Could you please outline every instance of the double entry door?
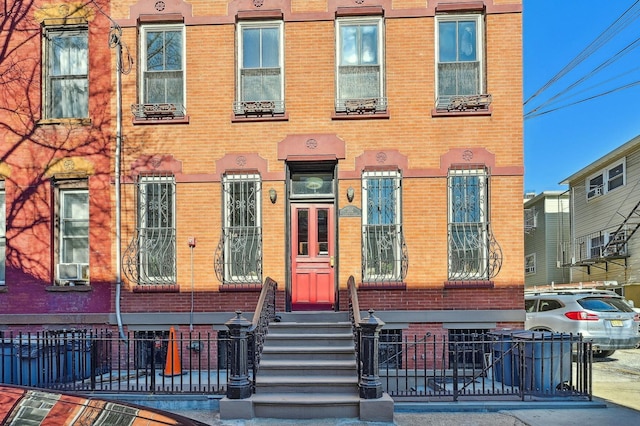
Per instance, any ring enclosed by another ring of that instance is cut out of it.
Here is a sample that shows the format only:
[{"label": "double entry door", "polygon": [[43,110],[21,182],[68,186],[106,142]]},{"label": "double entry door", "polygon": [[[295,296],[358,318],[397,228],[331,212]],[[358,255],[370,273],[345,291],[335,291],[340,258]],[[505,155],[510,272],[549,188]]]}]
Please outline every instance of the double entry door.
[{"label": "double entry door", "polygon": [[309,204],[291,204],[291,249],[292,281],[291,294],[292,310],[327,310],[332,309],[335,301],[334,268],[335,257],[334,224],[334,204],[320,203],[311,203]]}]

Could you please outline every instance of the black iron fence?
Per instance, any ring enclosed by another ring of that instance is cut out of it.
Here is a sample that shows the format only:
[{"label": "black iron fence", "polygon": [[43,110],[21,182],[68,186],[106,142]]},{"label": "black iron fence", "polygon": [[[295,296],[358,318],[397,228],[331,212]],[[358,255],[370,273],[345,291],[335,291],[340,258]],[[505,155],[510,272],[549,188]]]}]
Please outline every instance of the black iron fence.
[{"label": "black iron fence", "polygon": [[225,394],[230,362],[228,333],[202,332],[181,333],[156,331],[127,333],[125,340],[108,330],[65,330],[55,332],[3,333],[0,337],[0,383],[73,391],[116,393],[136,392],[147,393],[178,393]]},{"label": "black iron fence", "polygon": [[435,399],[450,399],[455,401],[466,398],[475,399],[482,397],[486,399],[530,399],[538,397],[560,397],[592,400],[592,360],[591,343],[583,341],[581,336],[554,333],[522,331],[511,332],[489,332],[470,339],[462,339],[429,335],[406,337],[397,341],[380,341],[379,346],[380,378],[386,391],[394,398]]},{"label": "black iron fence", "polygon": [[[376,354],[379,378],[382,389],[397,400],[458,400],[467,398],[491,400],[500,399],[529,399],[537,397],[562,397],[576,399],[592,399],[592,361],[591,344],[574,335],[536,332],[488,332],[467,340],[449,336],[406,336],[380,339],[376,352],[372,347],[359,356],[368,366],[363,372],[376,370],[365,358]],[[123,340],[114,332],[97,330],[26,333],[5,333],[0,336],[0,382],[4,383],[80,392],[180,394],[226,394],[232,374],[231,338],[228,332],[129,332]],[[378,394],[377,381],[363,383],[371,395]],[[256,373],[250,364],[248,381],[253,382]],[[370,342],[359,347],[368,348]]]}]

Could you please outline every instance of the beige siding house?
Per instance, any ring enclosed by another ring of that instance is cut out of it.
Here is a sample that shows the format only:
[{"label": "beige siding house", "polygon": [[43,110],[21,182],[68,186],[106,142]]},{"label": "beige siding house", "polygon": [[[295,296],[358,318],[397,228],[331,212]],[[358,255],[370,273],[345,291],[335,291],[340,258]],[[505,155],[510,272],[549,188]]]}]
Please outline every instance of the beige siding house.
[{"label": "beige siding house", "polygon": [[627,298],[640,302],[640,232],[637,232],[640,226],[640,136],[638,136],[565,179],[560,184],[569,184],[571,219],[571,230],[569,239],[562,242],[561,263],[571,267],[571,279],[572,283],[585,282],[601,282],[607,285],[614,285],[614,281],[619,285]]}]

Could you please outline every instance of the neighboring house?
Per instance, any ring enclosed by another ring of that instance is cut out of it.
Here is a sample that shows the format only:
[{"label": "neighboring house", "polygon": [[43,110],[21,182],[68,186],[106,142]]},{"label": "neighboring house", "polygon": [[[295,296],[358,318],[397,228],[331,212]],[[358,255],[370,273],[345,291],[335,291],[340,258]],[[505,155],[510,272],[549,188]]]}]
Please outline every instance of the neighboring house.
[{"label": "neighboring house", "polygon": [[108,2],[97,0],[92,7],[83,7],[84,2],[54,2],[37,0],[33,2],[5,2],[0,18],[0,76],[0,233],[0,323],[4,329],[14,326],[22,328],[63,328],[75,323],[92,324],[108,323],[113,303],[113,285],[111,177],[111,62],[113,54],[108,45],[109,19],[94,8],[99,4],[108,11]]},{"label": "neighboring house", "polygon": [[570,279],[570,268],[559,263],[558,258],[560,243],[569,239],[569,194],[565,191],[545,191],[524,201],[525,221],[524,251],[525,255],[525,288],[529,289],[535,286],[543,286],[555,283],[567,283]]},{"label": "neighboring house", "polygon": [[638,136],[560,182],[569,185],[571,212],[571,236],[563,242],[561,261],[563,265],[571,266],[571,282],[605,282],[612,285],[614,281],[623,288],[624,295],[629,299],[640,302],[640,209],[640,136]]},{"label": "neighboring house", "polygon": [[[266,276],[277,280],[279,310],[348,310],[346,283],[351,274],[357,280],[362,310],[374,309],[392,335],[423,333],[471,337],[484,330],[523,326],[524,256],[520,205],[523,183],[522,64],[522,0],[447,1],[381,0],[290,0],[170,1],[141,0],[104,4],[102,10],[119,26],[108,32],[110,24],[93,3],[45,2],[58,13],[53,26],[35,19],[42,6],[23,11],[32,21],[28,63],[39,65],[42,51],[60,34],[67,59],[63,83],[37,68],[28,91],[34,106],[41,97],[53,108],[31,111],[31,128],[4,112],[1,119],[12,120],[15,135],[1,129],[7,210],[7,275],[0,301],[5,325],[18,323],[6,314],[30,314],[35,307],[23,297],[26,292],[44,314],[48,309],[69,314],[56,324],[90,327],[103,317],[77,313],[111,312],[107,325],[143,335],[175,327],[200,331],[222,330],[235,311],[252,312]],[[82,103],[63,101],[48,92],[51,86],[90,97]],[[81,306],[77,299],[100,300],[105,306]],[[46,317],[36,316],[36,324],[52,326]],[[20,261],[37,248],[40,258]],[[52,152],[44,157],[43,140],[52,145]],[[11,106],[22,106],[20,99],[10,99]]]}]

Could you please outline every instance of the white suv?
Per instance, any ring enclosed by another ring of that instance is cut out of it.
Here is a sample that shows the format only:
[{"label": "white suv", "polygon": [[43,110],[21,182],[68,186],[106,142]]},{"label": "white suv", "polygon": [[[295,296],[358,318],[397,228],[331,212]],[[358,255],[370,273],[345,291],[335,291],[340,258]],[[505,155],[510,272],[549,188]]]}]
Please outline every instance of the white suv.
[{"label": "white suv", "polygon": [[525,328],[529,330],[582,334],[584,339],[592,341],[594,357],[606,357],[612,355],[616,349],[633,349],[640,343],[640,314],[633,309],[625,299],[612,291],[596,290],[563,290],[550,292],[525,292],[525,307],[526,313]]}]

